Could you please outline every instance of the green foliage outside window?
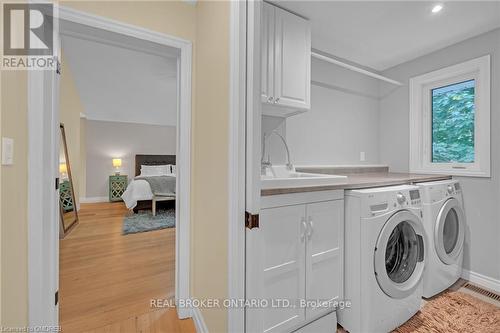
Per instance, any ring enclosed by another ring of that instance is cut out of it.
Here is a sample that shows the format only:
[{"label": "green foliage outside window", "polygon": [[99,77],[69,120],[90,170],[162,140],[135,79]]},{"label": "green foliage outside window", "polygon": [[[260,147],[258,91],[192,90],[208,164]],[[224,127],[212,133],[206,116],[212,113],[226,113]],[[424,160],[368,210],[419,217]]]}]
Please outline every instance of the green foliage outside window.
[{"label": "green foliage outside window", "polygon": [[475,109],[475,80],[468,81],[432,90],[432,162],[437,163],[448,163],[452,162],[465,163],[473,163],[475,158],[474,153],[474,131]]}]

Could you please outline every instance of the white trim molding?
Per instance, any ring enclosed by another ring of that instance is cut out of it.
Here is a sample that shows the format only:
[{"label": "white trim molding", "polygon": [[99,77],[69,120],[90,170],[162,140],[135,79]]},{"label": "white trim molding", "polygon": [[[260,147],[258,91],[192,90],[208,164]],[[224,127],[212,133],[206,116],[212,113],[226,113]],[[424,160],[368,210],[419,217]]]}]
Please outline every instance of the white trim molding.
[{"label": "white trim molding", "polygon": [[[53,156],[54,164],[50,165],[42,159],[45,151],[58,151],[59,132],[43,122],[50,121],[58,127],[59,117],[56,106],[51,101],[58,101],[58,86],[53,84],[49,77],[55,75],[55,71],[30,71],[28,81],[28,100],[29,158],[28,183],[29,188],[28,211],[28,229],[29,235],[28,252],[29,326],[58,325],[58,306],[54,306],[54,292],[58,287],[58,240],[59,220],[58,200],[53,181],[57,175],[57,155]],[[55,6],[55,39],[59,40],[59,35],[65,31],[59,31],[59,20],[96,28],[174,48],[179,50],[178,65],[180,72],[178,83],[177,152],[178,176],[176,208],[176,220],[181,221],[176,229],[175,292],[176,299],[190,299],[190,229],[191,145],[192,41],[182,39],[110,19],[82,12],[61,6]],[[52,200],[57,203],[50,207],[44,204],[49,196],[44,195],[43,189],[51,188],[53,193]],[[181,319],[191,317],[191,309],[179,308],[177,313]],[[43,222],[48,224],[43,225],[40,216],[44,216]]]},{"label": "white trim molding", "polygon": [[[417,173],[445,173],[458,176],[490,177],[490,54],[481,57],[418,76],[410,79],[410,171]],[[447,163],[432,163],[432,110],[431,95],[433,89],[452,85],[471,80],[475,80],[474,131],[474,163],[466,163],[451,162]]]},{"label": "white trim molding", "polygon": [[[229,188],[228,237],[228,298],[241,300],[245,298],[245,163],[245,133],[245,125],[246,63],[246,7],[245,2],[237,1],[231,1],[230,35],[230,106],[229,121],[230,125],[229,140]],[[244,332],[245,309],[237,307],[228,309],[228,332]]]},{"label": "white trim molding", "polygon": [[109,201],[109,197],[103,196],[101,197],[80,197],[80,203],[98,203],[107,202]]},{"label": "white trim molding", "polygon": [[482,287],[489,289],[498,293],[500,293],[500,280],[495,279],[481,274],[464,269],[463,269],[461,277],[464,279],[469,281]]},{"label": "white trim molding", "polygon": [[192,313],[192,317],[195,327],[197,333],[209,333],[209,331],[202,314],[199,308],[192,308],[191,311]]}]

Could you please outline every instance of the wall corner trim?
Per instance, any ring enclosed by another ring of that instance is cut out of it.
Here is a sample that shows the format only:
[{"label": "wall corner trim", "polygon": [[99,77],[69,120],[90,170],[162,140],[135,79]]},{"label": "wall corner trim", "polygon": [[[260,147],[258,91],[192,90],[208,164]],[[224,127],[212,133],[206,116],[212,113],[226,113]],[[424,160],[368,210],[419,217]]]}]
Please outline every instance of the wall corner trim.
[{"label": "wall corner trim", "polygon": [[109,198],[105,196],[101,196],[103,197],[81,197],[80,199],[80,203],[95,203],[108,202],[109,200]]},{"label": "wall corner trim", "polygon": [[475,272],[464,269],[463,269],[461,277],[466,280],[470,281],[472,283],[478,284],[479,286],[484,287],[493,291],[500,293],[500,280],[495,279]]},{"label": "wall corner trim", "polygon": [[193,308],[192,311],[192,317],[195,325],[196,331],[198,333],[209,333],[208,328],[205,322],[202,314],[199,308]]}]

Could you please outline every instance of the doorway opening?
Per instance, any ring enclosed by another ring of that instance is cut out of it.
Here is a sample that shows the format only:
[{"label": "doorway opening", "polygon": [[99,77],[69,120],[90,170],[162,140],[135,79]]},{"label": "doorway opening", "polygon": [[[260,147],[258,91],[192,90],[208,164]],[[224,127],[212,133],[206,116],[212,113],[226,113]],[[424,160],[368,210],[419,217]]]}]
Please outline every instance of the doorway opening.
[{"label": "doorway opening", "polygon": [[[141,323],[140,317],[162,316],[169,320],[191,317],[189,309],[167,310],[156,307],[163,302],[189,298],[189,218],[191,97],[191,42],[60,7],[58,36],[60,73],[29,73],[30,116],[37,113],[48,119],[40,123],[35,117],[29,117],[30,128],[34,129],[30,138],[30,150],[55,159],[42,168],[30,168],[30,230],[30,271],[42,271],[43,279],[30,276],[30,323],[59,324],[64,331],[83,332],[88,330]],[[58,190],[37,186],[31,179],[58,179]],[[40,221],[36,209],[53,210]],[[54,296],[57,300],[51,307],[45,302]],[[30,163],[34,164],[37,156],[30,156]],[[37,201],[45,204],[35,208]]]}]

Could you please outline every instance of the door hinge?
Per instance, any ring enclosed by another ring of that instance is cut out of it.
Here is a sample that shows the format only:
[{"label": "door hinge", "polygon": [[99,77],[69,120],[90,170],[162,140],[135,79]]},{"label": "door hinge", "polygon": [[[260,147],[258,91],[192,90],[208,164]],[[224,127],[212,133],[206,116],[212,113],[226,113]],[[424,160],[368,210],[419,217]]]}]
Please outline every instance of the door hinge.
[{"label": "door hinge", "polygon": [[252,214],[248,212],[245,212],[245,224],[246,228],[251,229],[255,228],[259,228],[259,214]]},{"label": "door hinge", "polygon": [[55,189],[58,190],[59,190],[59,185],[60,181],[58,176],[56,179],[55,177]]},{"label": "door hinge", "polygon": [[59,297],[58,291],[56,291],[55,296],[55,306],[57,306],[58,305]]},{"label": "door hinge", "polygon": [[56,58],[56,74],[60,75],[62,74],[61,63],[57,57]]}]

